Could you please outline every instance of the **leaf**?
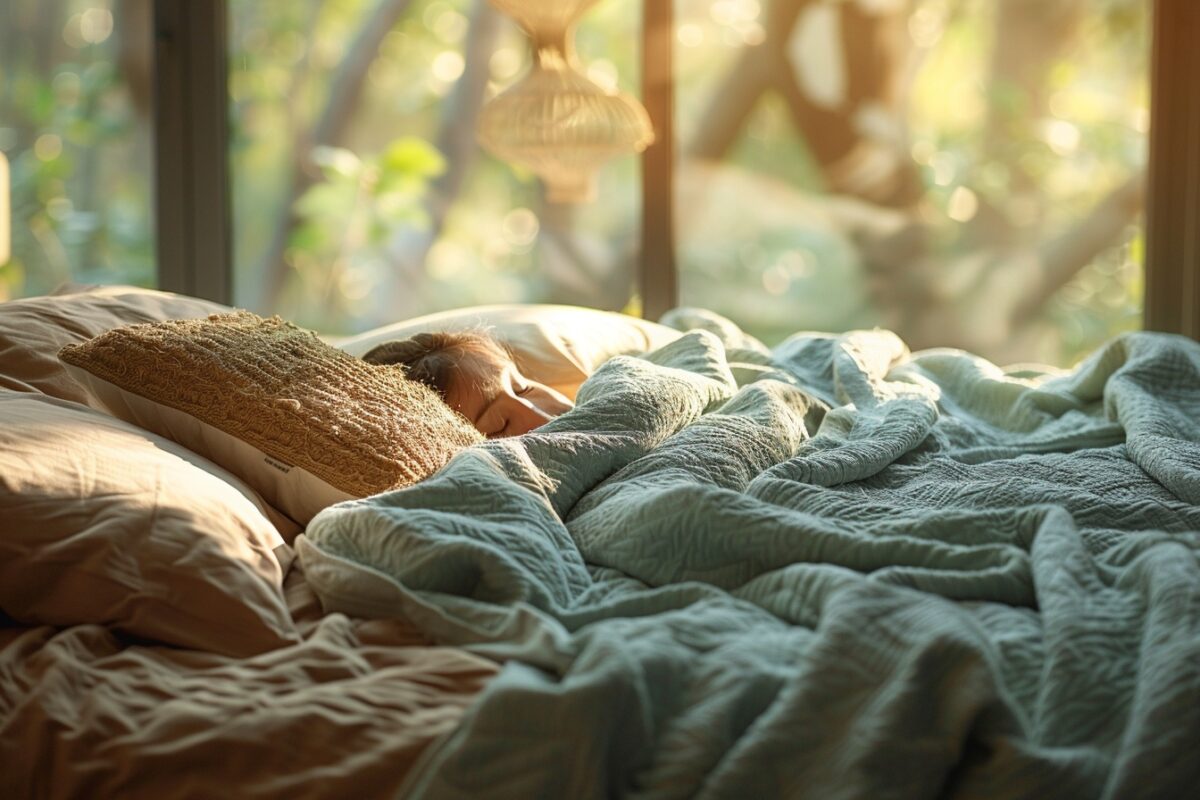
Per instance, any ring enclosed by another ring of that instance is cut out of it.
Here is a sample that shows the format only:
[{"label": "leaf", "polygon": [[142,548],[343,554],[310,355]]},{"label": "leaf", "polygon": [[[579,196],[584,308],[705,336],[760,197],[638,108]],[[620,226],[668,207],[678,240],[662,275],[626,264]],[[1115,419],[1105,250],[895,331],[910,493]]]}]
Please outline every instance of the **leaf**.
[{"label": "leaf", "polygon": [[406,176],[434,177],[443,173],[446,167],[445,159],[439,151],[427,142],[416,137],[403,137],[393,141],[384,152],[380,160],[380,166],[388,177],[395,175]]},{"label": "leaf", "polygon": [[299,198],[293,207],[296,214],[303,218],[312,220],[318,224],[335,225],[344,224],[347,218],[353,211],[355,205],[356,191],[354,184],[345,182],[320,184],[311,187]]},{"label": "leaf", "polygon": [[329,245],[329,237],[320,226],[313,224],[300,225],[295,229],[289,239],[290,248],[316,254]]}]

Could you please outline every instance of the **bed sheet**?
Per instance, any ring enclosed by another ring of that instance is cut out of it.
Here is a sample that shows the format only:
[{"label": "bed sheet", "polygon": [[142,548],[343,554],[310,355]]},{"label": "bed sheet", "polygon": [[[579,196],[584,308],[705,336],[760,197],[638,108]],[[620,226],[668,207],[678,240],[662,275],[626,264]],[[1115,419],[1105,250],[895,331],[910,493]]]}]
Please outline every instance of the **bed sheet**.
[{"label": "bed sheet", "polygon": [[324,615],[298,566],[289,573],[284,589],[303,642],[244,660],[119,638],[102,626],[86,625],[67,628],[5,626],[0,633],[0,797],[87,798],[139,798],[212,797],[287,798],[387,797],[394,793],[426,746],[455,729],[465,710],[498,669],[494,663],[453,648],[435,647],[409,624],[385,621],[355,621],[339,614]]}]

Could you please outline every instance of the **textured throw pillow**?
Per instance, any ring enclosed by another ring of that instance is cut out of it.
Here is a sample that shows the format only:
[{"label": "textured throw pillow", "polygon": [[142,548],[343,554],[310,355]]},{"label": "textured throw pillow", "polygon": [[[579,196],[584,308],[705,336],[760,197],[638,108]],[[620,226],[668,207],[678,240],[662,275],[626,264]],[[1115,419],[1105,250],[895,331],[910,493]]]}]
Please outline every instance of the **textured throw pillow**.
[{"label": "textured throw pillow", "polygon": [[0,614],[21,623],[54,625],[103,624],[127,634],[179,646],[241,656],[286,646],[299,639],[281,590],[283,570],[277,554],[288,553],[255,496],[237,478],[186,449],[101,412],[41,394],[0,390]]},{"label": "textured throw pillow", "polygon": [[336,342],[337,346],[359,357],[384,341],[406,338],[418,332],[451,331],[482,327],[507,346],[525,377],[544,383],[573,399],[580,384],[603,362],[616,355],[645,352],[656,349],[678,338],[680,331],[624,314],[580,307],[556,305],[492,305],[441,312],[380,327]]},{"label": "textured throw pillow", "polygon": [[482,437],[431,390],[405,378],[401,368],[368,364],[321,341],[316,335],[275,317],[266,319],[245,311],[194,320],[176,320],[119,328],[59,352],[73,374],[112,414],[155,432],[213,460],[245,480],[271,504],[303,525],[324,506],[408,485],[432,474],[459,450]]}]

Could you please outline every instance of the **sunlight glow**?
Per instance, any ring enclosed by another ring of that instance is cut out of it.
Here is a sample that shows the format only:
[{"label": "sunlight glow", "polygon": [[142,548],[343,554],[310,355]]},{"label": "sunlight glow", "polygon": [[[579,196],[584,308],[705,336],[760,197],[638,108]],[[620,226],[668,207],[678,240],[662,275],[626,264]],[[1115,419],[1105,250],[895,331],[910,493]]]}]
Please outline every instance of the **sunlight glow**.
[{"label": "sunlight glow", "polygon": [[508,213],[505,217],[502,224],[504,239],[515,248],[526,248],[532,245],[539,233],[540,225],[537,215],[528,208],[517,208]]},{"label": "sunlight glow", "polygon": [[114,26],[112,14],[108,9],[100,8],[91,8],[82,13],[80,20],[80,34],[82,39],[89,44],[100,44],[109,38],[113,32]]},{"label": "sunlight glow", "polygon": [[1081,134],[1078,127],[1071,123],[1064,120],[1053,120],[1046,123],[1044,130],[1044,136],[1048,145],[1058,155],[1070,155],[1076,151],[1081,141]]},{"label": "sunlight glow", "polygon": [[34,151],[37,158],[44,162],[51,161],[58,158],[61,154],[63,149],[62,139],[57,135],[53,134],[43,134],[36,139],[34,146]]},{"label": "sunlight glow", "polygon": [[465,69],[465,61],[462,55],[456,51],[448,50],[440,53],[436,56],[431,65],[431,70],[436,79],[445,83],[451,83],[457,80],[463,73]]},{"label": "sunlight glow", "polygon": [[678,27],[676,35],[680,44],[686,47],[699,47],[704,43],[705,39],[703,28],[695,23],[684,23]]},{"label": "sunlight glow", "polygon": [[919,47],[926,48],[932,47],[938,43],[942,37],[944,29],[944,11],[927,5],[915,10],[908,21],[908,31],[915,44]]},{"label": "sunlight glow", "polygon": [[496,50],[489,62],[489,71],[492,78],[498,81],[505,81],[514,77],[521,68],[523,60],[521,52],[512,47],[503,47]]},{"label": "sunlight glow", "polygon": [[958,222],[968,222],[976,216],[979,206],[978,197],[975,192],[964,186],[959,186],[951,194],[947,210],[947,216]]},{"label": "sunlight glow", "polygon": [[618,73],[616,65],[608,59],[596,59],[588,65],[586,74],[591,81],[607,91],[614,92],[618,89]]}]

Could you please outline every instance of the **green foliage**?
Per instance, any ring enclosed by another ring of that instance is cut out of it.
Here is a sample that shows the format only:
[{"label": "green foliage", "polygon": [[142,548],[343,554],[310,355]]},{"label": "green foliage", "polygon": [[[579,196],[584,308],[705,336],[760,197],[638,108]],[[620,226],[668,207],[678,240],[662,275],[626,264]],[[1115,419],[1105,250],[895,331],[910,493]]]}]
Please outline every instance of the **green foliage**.
[{"label": "green foliage", "polygon": [[0,146],[11,160],[13,256],[9,264],[0,268],[0,298],[43,293],[66,281],[151,285],[154,279],[151,160],[147,122],[135,108],[126,79],[116,65],[117,41],[111,34],[91,43],[78,38],[81,15],[95,6],[98,13],[105,5],[79,0],[0,0],[0,23],[7,44],[0,46]]},{"label": "green foliage", "polygon": [[[982,208],[1010,217],[1018,226],[1003,238],[1003,246],[1035,248],[1075,227],[1112,189],[1145,168],[1148,114],[1148,6],[1139,0],[1102,0],[1086,3],[1080,28],[1048,62],[1043,82],[1027,85],[989,79],[987,55],[995,43],[998,4],[985,0],[964,0],[948,5],[937,0],[926,0],[924,7],[950,9],[936,46],[929,53],[915,85],[910,116],[911,134],[935,208],[945,214],[954,191],[962,186],[977,194]],[[1141,229],[1137,224],[1053,297],[1028,325],[1039,332],[1038,343],[1022,357],[1069,365],[1113,334],[1140,327],[1142,302]],[[942,241],[938,252],[949,262],[980,243],[955,235]]]},{"label": "green foliage", "polygon": [[427,143],[412,136],[394,140],[382,154],[362,158],[343,148],[319,147],[314,150],[311,160],[322,169],[324,180],[308,189],[294,205],[293,210],[301,220],[291,239],[291,247],[313,261],[335,261],[363,248],[374,249],[384,244],[389,232],[400,226],[422,227],[428,223],[427,215],[420,202],[430,179],[442,173],[445,165],[441,155]]},{"label": "green foliage", "polygon": [[445,161],[437,150],[424,141],[412,136],[394,139],[379,154],[360,157],[348,149],[324,146],[313,149],[310,161],[321,170],[323,180],[310,187],[291,208],[299,220],[290,237],[287,258],[306,285],[326,287],[313,298],[324,311],[318,320],[304,319],[302,308],[297,318],[326,329],[347,325],[354,310],[345,300],[344,278],[369,269],[379,270],[387,261],[387,245],[393,232],[401,228],[424,229],[429,220],[422,202],[430,181],[445,171]]}]

